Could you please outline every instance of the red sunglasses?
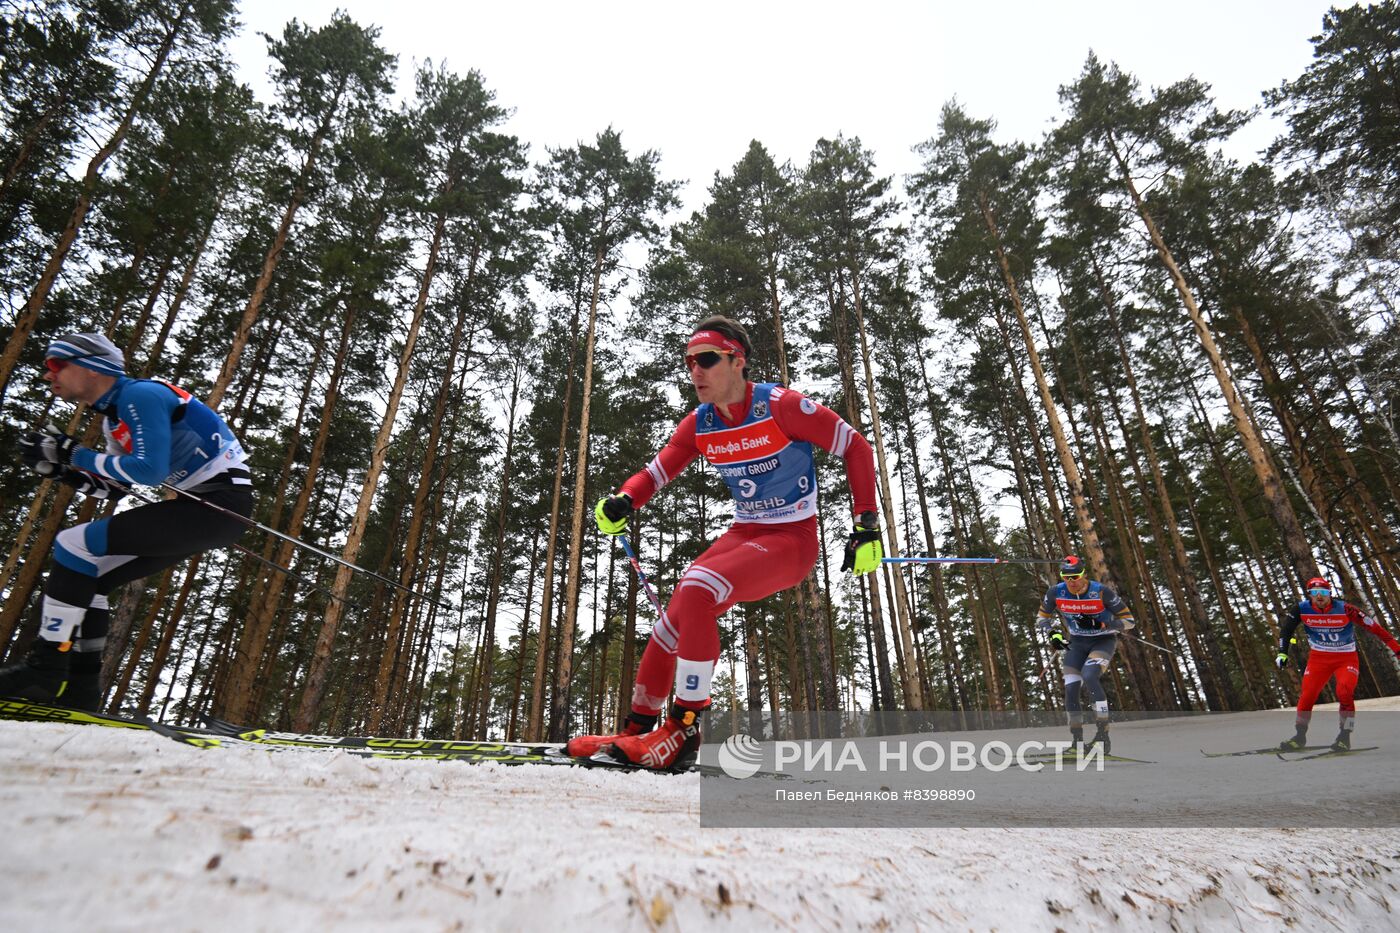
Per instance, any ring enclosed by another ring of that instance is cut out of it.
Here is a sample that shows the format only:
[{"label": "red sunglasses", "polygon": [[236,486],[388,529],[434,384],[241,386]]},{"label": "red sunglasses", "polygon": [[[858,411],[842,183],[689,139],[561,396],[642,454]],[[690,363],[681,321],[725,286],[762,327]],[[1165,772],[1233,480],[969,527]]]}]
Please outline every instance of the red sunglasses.
[{"label": "red sunglasses", "polygon": [[45,359],[45,365],[50,373],[57,374],[72,363],[77,361],[92,358],[98,354],[90,353],[66,358],[62,358],[50,357]]},{"label": "red sunglasses", "polygon": [[726,350],[716,351],[702,351],[697,354],[686,354],[685,359],[686,370],[690,370],[697,364],[703,369],[709,369],[716,365],[724,355],[733,356],[733,351]]}]

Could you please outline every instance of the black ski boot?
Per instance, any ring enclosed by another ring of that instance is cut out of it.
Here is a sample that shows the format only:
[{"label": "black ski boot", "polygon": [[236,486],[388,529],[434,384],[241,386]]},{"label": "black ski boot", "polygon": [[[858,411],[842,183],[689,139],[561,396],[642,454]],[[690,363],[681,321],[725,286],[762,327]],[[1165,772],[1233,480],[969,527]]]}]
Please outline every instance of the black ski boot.
[{"label": "black ski boot", "polygon": [[68,685],[71,643],[57,643],[36,637],[24,659],[0,669],[0,697],[10,697],[43,702],[61,702]]},{"label": "black ski boot", "polygon": [[72,652],[69,683],[61,699],[62,705],[75,709],[95,713],[99,711],[101,705],[100,678],[102,663],[102,652]]},{"label": "black ski boot", "polygon": [[1351,750],[1351,730],[1347,729],[1341,729],[1330,747],[1332,751],[1347,751]]},{"label": "black ski boot", "polygon": [[1089,740],[1086,750],[1096,747],[1101,747],[1104,754],[1106,755],[1111,753],[1111,743],[1109,735],[1109,722],[1105,720],[1096,723],[1096,731],[1093,737]]},{"label": "black ski boot", "polygon": [[1070,725],[1071,739],[1070,747],[1068,750],[1076,753],[1083,752],[1085,743],[1082,725]]},{"label": "black ski boot", "polygon": [[1306,745],[1307,729],[1307,725],[1297,724],[1295,734],[1292,738],[1285,740],[1279,744],[1279,751],[1298,751],[1303,749]]}]

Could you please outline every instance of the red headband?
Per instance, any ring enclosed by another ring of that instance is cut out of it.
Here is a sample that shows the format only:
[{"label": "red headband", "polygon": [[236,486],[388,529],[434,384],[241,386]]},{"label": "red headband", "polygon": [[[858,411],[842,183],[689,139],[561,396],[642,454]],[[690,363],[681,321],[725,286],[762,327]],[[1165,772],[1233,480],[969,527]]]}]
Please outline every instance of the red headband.
[{"label": "red headband", "polygon": [[729,351],[735,356],[741,359],[746,358],[742,345],[718,332],[709,330],[701,330],[692,335],[687,346],[687,354],[693,351],[696,346],[703,345],[716,346]]}]

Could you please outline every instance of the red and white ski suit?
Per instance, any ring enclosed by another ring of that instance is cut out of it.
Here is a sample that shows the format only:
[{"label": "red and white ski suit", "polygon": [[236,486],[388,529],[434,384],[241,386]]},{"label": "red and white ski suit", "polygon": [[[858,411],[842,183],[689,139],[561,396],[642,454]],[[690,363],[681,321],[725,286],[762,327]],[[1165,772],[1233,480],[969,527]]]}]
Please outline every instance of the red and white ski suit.
[{"label": "red and white ski suit", "polygon": [[876,509],[874,461],[870,443],[834,412],[781,385],[748,383],[743,403],[726,412],[707,402],[681,420],[669,441],[648,466],[628,479],[620,488],[638,509],[700,455],[713,464],[730,487],[736,502],[735,522],[681,576],[665,612],[655,625],[639,666],[631,708],[637,713],[656,714],[664,707],[674,679],[679,703],[698,708],[708,703],[710,678],[720,651],[717,617],[736,603],[753,601],[794,586],[808,574],[818,558],[815,475],[811,450],[813,444],[844,459],[855,515]]}]

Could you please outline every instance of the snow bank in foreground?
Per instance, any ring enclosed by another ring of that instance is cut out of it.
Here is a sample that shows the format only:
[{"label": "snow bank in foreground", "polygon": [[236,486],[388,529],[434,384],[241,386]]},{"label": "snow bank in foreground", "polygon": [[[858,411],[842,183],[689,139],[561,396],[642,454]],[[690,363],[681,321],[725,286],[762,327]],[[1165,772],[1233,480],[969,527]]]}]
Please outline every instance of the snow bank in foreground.
[{"label": "snow bank in foreground", "polygon": [[942,928],[1053,929],[1340,926],[1356,929],[1394,928],[1400,907],[1400,830],[1105,831],[1094,826],[1092,802],[1047,800],[1063,830],[700,830],[697,813],[700,779],[553,768],[358,759],[332,752],[246,748],[196,750],[151,734],[52,724],[0,722],[0,795],[7,817],[0,899],[0,930],[538,929],[553,925],[614,930]]}]

